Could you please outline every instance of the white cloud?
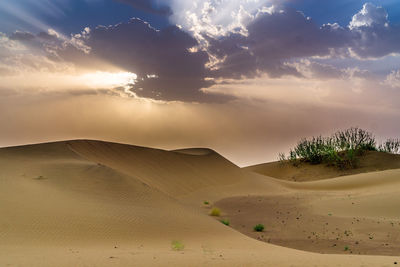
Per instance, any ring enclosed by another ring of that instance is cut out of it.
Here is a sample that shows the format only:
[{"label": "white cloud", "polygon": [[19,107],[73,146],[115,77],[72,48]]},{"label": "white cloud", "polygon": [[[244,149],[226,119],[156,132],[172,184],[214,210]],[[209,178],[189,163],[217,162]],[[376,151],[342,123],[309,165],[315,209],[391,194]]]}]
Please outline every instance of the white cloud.
[{"label": "white cloud", "polygon": [[392,71],[386,78],[384,82],[384,84],[385,84],[393,88],[400,88],[400,70],[396,70],[398,71]]},{"label": "white cloud", "polygon": [[349,25],[350,29],[355,29],[361,27],[370,27],[376,25],[381,25],[388,26],[388,14],[384,8],[382,7],[377,7],[370,3],[365,3],[360,11],[352,17],[352,20]]},{"label": "white cloud", "polygon": [[183,28],[193,33],[198,38],[205,33],[211,36],[221,36],[233,31],[245,31],[245,27],[261,9],[265,9],[271,6],[273,1],[267,0],[195,0],[191,1],[183,0],[171,0],[171,7],[174,12],[171,18],[173,22],[183,26]]}]

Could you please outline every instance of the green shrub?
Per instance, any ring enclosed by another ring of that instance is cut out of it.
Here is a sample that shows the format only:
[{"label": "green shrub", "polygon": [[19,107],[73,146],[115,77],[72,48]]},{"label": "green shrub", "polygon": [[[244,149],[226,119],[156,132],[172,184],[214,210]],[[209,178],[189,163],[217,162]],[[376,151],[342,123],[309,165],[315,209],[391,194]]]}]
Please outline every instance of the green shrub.
[{"label": "green shrub", "polygon": [[215,208],[212,209],[210,215],[213,216],[220,216],[221,212],[220,209],[215,207]]},{"label": "green shrub", "polygon": [[349,250],[349,246],[345,246],[344,249],[344,251],[348,251]]},{"label": "green shrub", "polygon": [[[297,166],[300,161],[307,162],[313,164],[318,164],[323,163],[343,169],[356,168],[359,156],[363,155],[367,151],[377,150],[375,138],[370,132],[356,127],[355,127],[340,131],[339,131],[328,137],[317,136],[310,139],[303,138],[290,152],[288,159],[293,165]],[[400,141],[396,142],[390,142],[386,145],[382,146],[382,150],[398,151],[396,149],[400,150]]]},{"label": "green shrub", "polygon": [[203,205],[209,205],[209,202],[207,201],[202,202],[205,204]]},{"label": "green shrub", "polygon": [[254,229],[254,231],[258,232],[262,232],[264,229],[264,225],[262,224],[259,224],[255,225],[253,229]]},{"label": "green shrub", "polygon": [[178,241],[172,241],[171,246],[173,250],[180,251],[184,249],[184,244],[182,242]]},{"label": "green shrub", "polygon": [[225,219],[221,220],[220,222],[227,226],[231,225],[230,224],[229,220]]},{"label": "green shrub", "polygon": [[354,127],[341,131],[336,132],[332,137],[336,146],[341,150],[347,150],[351,149],[356,150],[376,150],[376,144],[375,137],[369,132],[365,130],[361,129],[357,127]]}]

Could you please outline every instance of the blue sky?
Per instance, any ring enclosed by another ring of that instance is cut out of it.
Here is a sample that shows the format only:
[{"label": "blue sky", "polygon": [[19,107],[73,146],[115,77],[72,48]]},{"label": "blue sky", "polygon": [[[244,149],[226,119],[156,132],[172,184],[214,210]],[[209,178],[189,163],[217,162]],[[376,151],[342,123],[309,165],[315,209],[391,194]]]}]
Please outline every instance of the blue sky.
[{"label": "blue sky", "polygon": [[[103,25],[116,24],[120,22],[126,21],[133,17],[138,17],[150,22],[156,27],[163,27],[168,24],[168,18],[164,16],[152,14],[135,8],[126,4],[110,0],[94,0],[90,1],[82,0],[61,0],[57,1],[37,0],[21,0],[17,1],[7,0],[0,3],[0,32],[11,33],[17,30],[24,31],[34,31],[43,30],[38,28],[36,24],[30,22],[28,15],[47,25],[64,33],[67,34],[80,32],[84,27],[95,27],[98,25]],[[48,2],[52,2],[51,6]]]},{"label": "blue sky", "polygon": [[[21,0],[17,1],[5,0],[0,5],[0,31],[6,33],[10,33],[16,30],[27,31],[35,31],[40,30],[34,24],[29,21],[27,15],[66,34],[79,32],[83,28],[87,26],[92,27],[99,25],[108,25],[126,21],[130,18],[137,17],[149,22],[156,28],[160,28],[164,27],[170,23],[167,16],[155,14],[135,8],[127,4],[111,0],[60,0],[56,1],[40,0],[35,1],[31,0]],[[284,6],[293,8],[303,12],[306,16],[310,16],[317,24],[332,23],[337,22],[341,25],[347,25],[350,21],[353,15],[359,11],[365,2],[357,0],[323,1],[316,0],[294,0],[283,3]],[[400,6],[397,0],[387,0],[375,1],[371,0],[370,2],[376,5],[382,6],[387,10],[391,22],[396,24],[400,22]]]},{"label": "blue sky", "polygon": [[294,0],[287,3],[287,5],[296,9],[304,12],[306,16],[309,16],[319,24],[338,22],[340,25],[347,25],[351,20],[352,16],[360,10],[364,3],[369,2],[375,4],[375,5],[384,7],[387,11],[389,15],[391,23],[400,23],[400,3],[396,0],[373,0],[369,1],[349,0],[324,1],[318,0]]}]

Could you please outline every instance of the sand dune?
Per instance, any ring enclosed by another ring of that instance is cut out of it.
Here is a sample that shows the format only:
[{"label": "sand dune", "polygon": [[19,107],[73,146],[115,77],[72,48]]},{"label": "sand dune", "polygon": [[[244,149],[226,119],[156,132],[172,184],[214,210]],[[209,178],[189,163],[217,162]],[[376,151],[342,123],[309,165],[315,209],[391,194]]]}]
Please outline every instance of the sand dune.
[{"label": "sand dune", "polygon": [[400,168],[400,155],[384,153],[385,152],[368,151],[365,155],[361,157],[358,163],[358,167],[354,169],[340,170],[334,167],[322,164],[314,165],[307,163],[301,163],[300,166],[293,166],[292,164],[288,163],[283,164],[279,162],[274,162],[255,165],[244,168],[245,170],[285,180],[301,182],[325,179],[348,175],[393,169],[396,169]]},{"label": "sand dune", "polygon": [[236,166],[218,154],[211,150],[205,150],[208,152],[203,154],[204,150],[195,150],[202,153],[190,153],[179,151],[175,152],[141,147],[94,141],[75,141],[73,142],[68,142],[69,147],[78,154],[87,159],[121,171],[135,177],[146,184],[174,197],[192,192],[202,188],[217,185],[225,185],[234,183],[239,181],[243,178],[241,173]]},{"label": "sand dune", "polygon": [[[398,171],[388,171],[300,184],[288,182],[249,172],[236,166],[212,150],[206,149],[188,149],[177,151],[167,151],[105,142],[81,140],[24,146],[0,149],[0,266],[390,266],[399,261],[399,257],[379,256],[326,255],[301,251],[261,242],[253,238],[250,232],[237,229],[236,220],[231,212],[244,201],[252,201],[261,196],[270,204],[246,208],[246,220],[262,219],[256,217],[260,210],[291,209],[291,202],[281,205],[274,203],[284,197],[301,196],[293,208],[301,208],[313,202],[312,208],[303,210],[309,217],[326,216],[325,206],[338,218],[350,217],[353,208],[347,209],[350,194],[360,208],[357,216],[373,218],[388,217],[392,222],[400,219],[396,214],[395,204],[398,200],[396,187]],[[227,227],[208,214],[210,207],[215,205],[222,207],[222,216],[231,218],[233,227]],[[384,204],[390,206],[386,213],[379,205],[372,206],[369,196],[384,197]],[[174,251],[170,245],[175,239],[186,246],[182,251]],[[294,228],[282,228],[283,236],[289,236]],[[375,240],[382,240],[381,233],[387,228],[383,228]],[[273,236],[273,232],[267,228],[264,234]],[[212,205],[203,205],[204,200],[210,201]],[[384,255],[398,255],[395,253],[380,253]],[[282,242],[281,245],[298,247]],[[364,180],[369,181],[365,187]],[[320,204],[324,201],[331,204]]]}]

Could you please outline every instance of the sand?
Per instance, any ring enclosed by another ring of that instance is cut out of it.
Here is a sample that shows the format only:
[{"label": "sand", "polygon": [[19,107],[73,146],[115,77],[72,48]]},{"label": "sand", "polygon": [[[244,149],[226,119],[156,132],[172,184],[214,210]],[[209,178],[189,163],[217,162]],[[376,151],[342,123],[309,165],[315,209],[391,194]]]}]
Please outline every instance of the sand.
[{"label": "sand", "polygon": [[302,163],[298,166],[294,166],[288,162],[283,163],[279,162],[272,162],[246,167],[246,170],[264,175],[273,177],[284,180],[301,182],[333,178],[336,177],[362,173],[380,171],[400,168],[400,155],[384,153],[385,152],[369,151],[358,160],[357,164],[357,168],[353,169],[341,170],[337,168],[323,164],[314,165],[307,163]]},{"label": "sand", "polygon": [[[298,183],[285,181],[239,168],[214,151],[202,148],[169,151],[105,142],[80,140],[6,148],[0,150],[0,266],[393,266],[395,262],[400,262],[398,242],[395,227],[400,231],[399,218],[397,211],[400,171],[392,170],[342,177],[320,181]],[[221,208],[223,218],[229,218],[232,226],[225,226],[216,218],[208,215],[213,206]],[[265,223],[266,229],[262,237],[250,230],[255,222]],[[332,238],[340,233],[342,238],[337,243],[337,249],[329,247]],[[178,241],[185,246],[182,250],[173,250],[172,241]],[[318,238],[306,239],[312,227]],[[353,216],[362,221],[355,227]],[[348,236],[341,234],[347,229],[353,233]],[[301,220],[296,220],[297,212],[302,214]],[[359,239],[359,248],[355,247],[354,241]],[[351,248],[344,252],[345,242]],[[321,222],[328,222],[328,226],[321,226]],[[241,215],[236,214],[237,209],[241,209]],[[280,225],[277,217],[285,222]],[[369,239],[369,234],[373,234],[373,239]],[[335,253],[322,254],[313,252]]]}]

